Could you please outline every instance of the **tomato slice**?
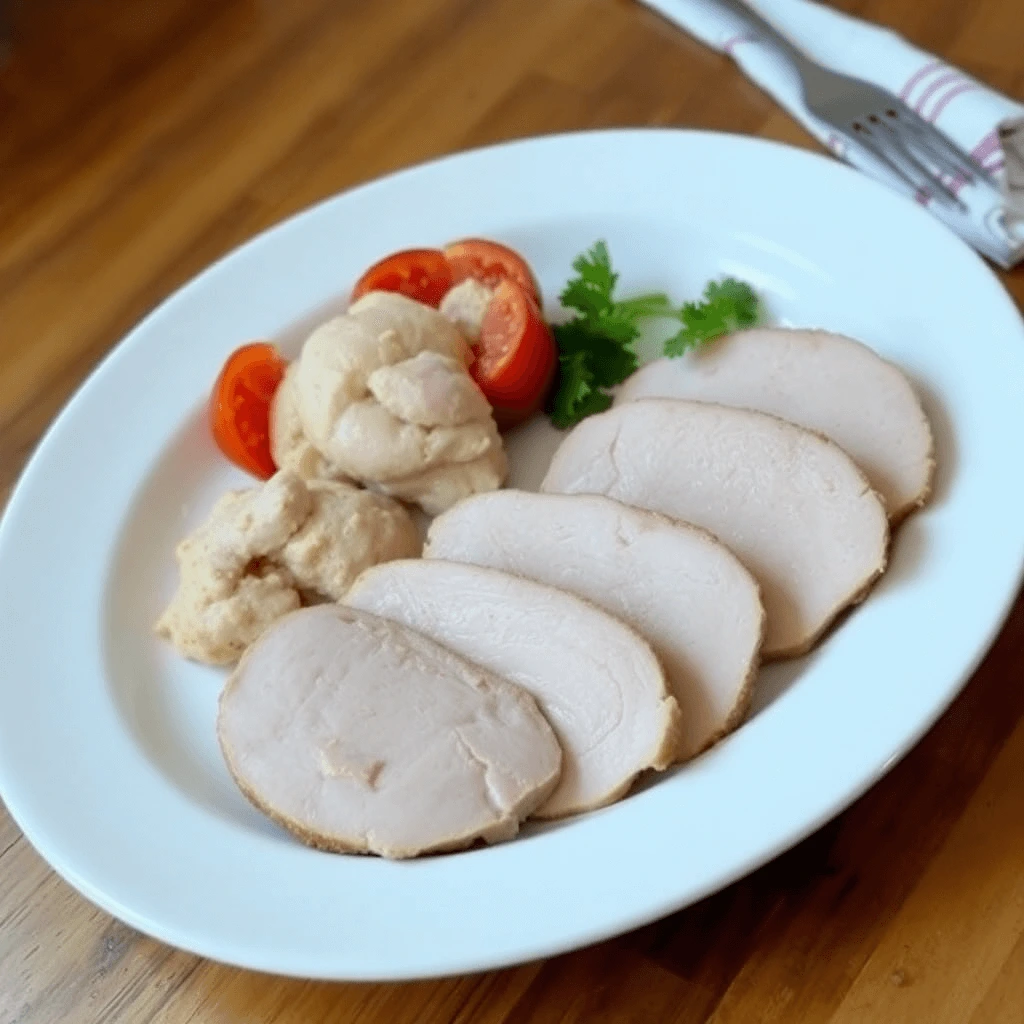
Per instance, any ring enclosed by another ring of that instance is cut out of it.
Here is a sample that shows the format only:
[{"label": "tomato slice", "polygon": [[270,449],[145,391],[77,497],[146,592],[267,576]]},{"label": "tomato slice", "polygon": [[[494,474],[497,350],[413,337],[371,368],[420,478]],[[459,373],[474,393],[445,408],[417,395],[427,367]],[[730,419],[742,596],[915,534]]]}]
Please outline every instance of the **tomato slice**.
[{"label": "tomato slice", "polygon": [[443,253],[436,249],[411,249],[394,253],[370,267],[357,282],[352,295],[353,301],[374,290],[397,292],[429,306],[437,307],[453,283],[452,273]]},{"label": "tomato slice", "polygon": [[531,294],[515,281],[503,280],[498,284],[483,320],[475,360],[470,371],[494,409],[496,421],[503,429],[524,421],[539,409],[553,380],[557,359],[557,348],[552,334]]},{"label": "tomato slice", "polygon": [[269,414],[271,401],[288,365],[272,345],[265,343],[252,343],[239,348],[229,356],[215,384],[210,400],[210,420],[214,439],[225,456],[237,466],[262,479],[269,479],[277,469],[271,454],[269,436]]},{"label": "tomato slice", "polygon": [[452,243],[443,252],[450,266],[454,285],[472,277],[494,289],[501,281],[511,280],[520,285],[540,305],[540,291],[529,264],[515,251],[499,243],[483,239],[471,238]]}]

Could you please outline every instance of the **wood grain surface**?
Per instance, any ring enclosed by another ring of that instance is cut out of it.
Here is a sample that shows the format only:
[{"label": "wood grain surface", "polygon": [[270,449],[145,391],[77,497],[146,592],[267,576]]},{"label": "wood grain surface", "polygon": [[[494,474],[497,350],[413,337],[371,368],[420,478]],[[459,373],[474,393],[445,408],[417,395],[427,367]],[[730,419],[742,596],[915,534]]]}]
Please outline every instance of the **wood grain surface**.
[{"label": "wood grain surface", "polygon": [[[10,36],[0,74],[0,486],[5,496],[48,422],[91,368],[134,322],[203,266],[255,232],[322,197],[410,162],[495,140],[594,125],[679,125],[752,133],[812,147],[814,143],[728,62],[627,0],[107,0],[103,3],[8,0],[0,17]],[[960,698],[913,752],[852,808],[796,848],[720,894],[639,931],[571,955],[480,976],[398,985],[304,983],[229,969],[159,945],[95,910],[47,868],[0,809],[0,1024],[151,1022],[220,1024],[625,1022],[1023,1024],[1024,1009],[1024,604],[1018,604],[995,646]],[[841,0],[840,7],[885,23],[1012,95],[1024,96],[1024,11],[1019,0]],[[1024,297],[1024,271],[1002,276],[1019,303]]]}]

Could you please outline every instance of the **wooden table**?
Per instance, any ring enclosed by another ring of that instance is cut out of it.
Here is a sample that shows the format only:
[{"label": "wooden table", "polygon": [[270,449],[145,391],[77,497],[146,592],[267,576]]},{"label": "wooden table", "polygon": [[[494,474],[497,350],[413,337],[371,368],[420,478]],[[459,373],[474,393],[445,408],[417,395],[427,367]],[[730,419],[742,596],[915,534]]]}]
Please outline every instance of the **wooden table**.
[{"label": "wooden table", "polygon": [[[10,7],[14,51],[0,71],[0,480],[5,496],[48,421],[95,363],[142,314],[214,258],[272,222],[324,196],[413,161],[499,139],[583,127],[640,124],[692,126],[752,133],[805,145],[814,144],[730,64],[627,0],[204,0],[109,0],[100,4],[33,0]],[[95,910],[48,870],[0,809],[0,1023],[105,1022],[235,1024],[502,1022],[880,1022],[1022,1024],[1024,1003],[1024,604],[1019,602],[998,642],[962,695],[923,742],[862,800],[807,841],[748,878],[673,917],[585,951],[488,975],[403,985],[305,984],[230,969],[163,947]],[[839,6],[886,23],[1010,94],[1024,95],[1021,0],[846,0]],[[1024,299],[1024,272],[1002,276],[1018,300]],[[985,338],[963,339],[983,357]]]}]

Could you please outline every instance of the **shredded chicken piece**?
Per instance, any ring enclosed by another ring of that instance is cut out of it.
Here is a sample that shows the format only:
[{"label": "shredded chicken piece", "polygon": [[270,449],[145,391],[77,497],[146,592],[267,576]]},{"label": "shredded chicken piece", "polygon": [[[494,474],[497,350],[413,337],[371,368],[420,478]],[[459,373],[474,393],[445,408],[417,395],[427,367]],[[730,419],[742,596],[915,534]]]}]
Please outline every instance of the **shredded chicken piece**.
[{"label": "shredded chicken piece", "polygon": [[483,320],[494,293],[493,289],[475,279],[469,278],[451,289],[444,297],[438,310],[459,328],[464,337],[472,344],[479,340]]},{"label": "shredded chicken piece", "polygon": [[229,492],[216,503],[208,520],[178,544],[176,555],[180,576],[179,589],[156,625],[156,631],[186,657],[212,664],[232,664],[270,623],[305,604],[341,598],[357,575],[365,568],[389,559],[418,556],[421,546],[420,535],[407,511],[391,499],[336,481],[304,481],[294,472],[284,469],[268,481],[249,490]]},{"label": "shredded chicken piece", "polygon": [[397,418],[425,427],[455,427],[473,421],[486,422],[491,414],[490,406],[483,394],[467,372],[461,361],[424,350],[413,358],[394,365],[378,368],[368,379],[368,389],[375,399]]},{"label": "shredded chicken piece", "polygon": [[421,505],[427,512],[438,512],[468,494],[500,487],[507,470],[502,443],[488,402],[465,369],[471,354],[460,331],[436,310],[394,293],[372,292],[353,304],[348,313],[319,326],[308,338],[293,372],[285,380],[289,390],[279,399],[277,417],[283,458],[314,465],[305,443],[321,456],[316,473],[343,474],[378,490]]},{"label": "shredded chicken piece", "polygon": [[405,501],[417,504],[429,515],[438,515],[470,495],[497,490],[507,477],[508,467],[504,450],[499,446],[493,446],[483,455],[470,461],[451,465],[444,465],[401,479],[391,480],[379,486],[383,492]]},{"label": "shredded chicken piece", "polygon": [[304,479],[332,479],[344,482],[350,482],[348,477],[328,461],[305,436],[297,408],[294,379],[298,364],[294,362],[289,365],[284,377],[274,395],[270,410],[270,445],[272,458],[279,469],[289,469]]}]

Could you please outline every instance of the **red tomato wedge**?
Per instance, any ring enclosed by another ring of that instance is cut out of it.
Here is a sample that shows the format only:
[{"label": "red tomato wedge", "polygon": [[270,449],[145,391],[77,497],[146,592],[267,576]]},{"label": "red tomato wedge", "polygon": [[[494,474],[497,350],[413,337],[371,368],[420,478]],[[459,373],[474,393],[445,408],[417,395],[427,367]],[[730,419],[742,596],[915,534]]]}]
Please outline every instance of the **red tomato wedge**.
[{"label": "red tomato wedge", "polygon": [[539,409],[553,380],[557,359],[557,348],[552,334],[531,294],[515,281],[503,280],[498,284],[482,323],[480,339],[476,347],[476,358],[470,372],[493,407],[497,424],[504,429],[524,421]]},{"label": "red tomato wedge", "polygon": [[517,252],[499,243],[483,239],[466,239],[450,244],[443,252],[451,269],[454,285],[472,277],[494,289],[501,281],[511,280],[521,286],[540,306],[540,291],[529,265]]},{"label": "red tomato wedge", "polygon": [[210,420],[214,439],[225,456],[237,466],[262,479],[269,479],[277,470],[271,454],[269,438],[269,419],[270,403],[288,364],[271,344],[253,343],[239,348],[229,356],[215,384],[210,400]]},{"label": "red tomato wedge", "polygon": [[444,254],[438,249],[411,249],[394,253],[370,267],[361,277],[353,290],[352,302],[374,290],[397,292],[429,306],[437,307],[453,283],[452,272]]}]

